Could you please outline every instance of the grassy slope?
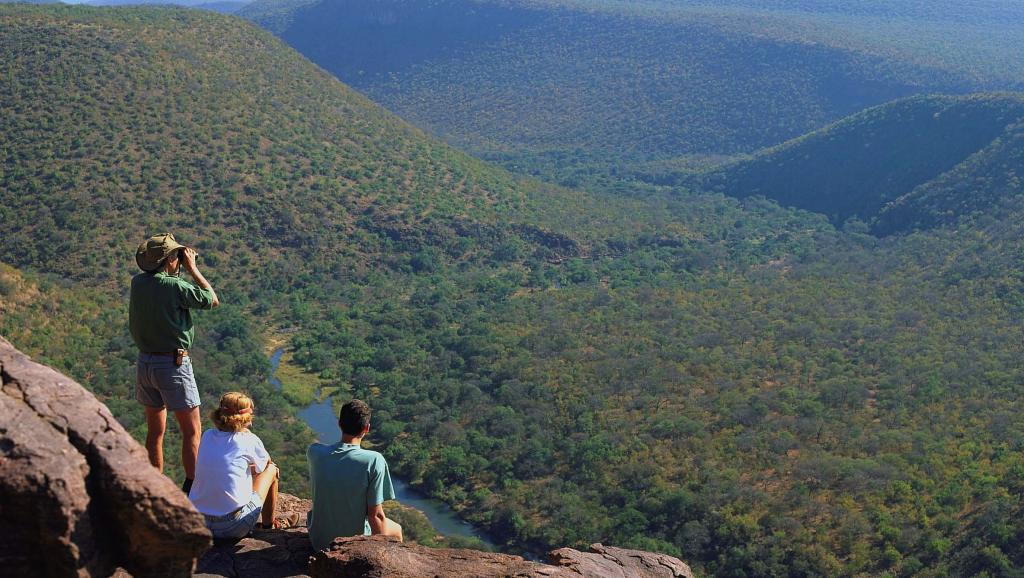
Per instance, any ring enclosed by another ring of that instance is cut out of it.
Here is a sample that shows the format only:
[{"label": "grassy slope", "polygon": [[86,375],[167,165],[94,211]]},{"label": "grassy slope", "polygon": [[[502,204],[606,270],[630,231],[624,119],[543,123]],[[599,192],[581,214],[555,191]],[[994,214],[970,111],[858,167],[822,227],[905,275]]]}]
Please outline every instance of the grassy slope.
[{"label": "grassy slope", "polygon": [[[260,30],[226,17],[184,11],[60,9],[56,11],[13,7],[0,14],[5,39],[3,100],[6,114],[0,119],[3,196],[0,248],[9,262],[46,264],[50,270],[109,279],[122,274],[132,259],[121,249],[154,228],[174,230],[195,242],[234,277],[248,277],[249,258],[274,259],[284,251],[297,251],[310,267],[330,267],[382,249],[377,234],[392,238],[424,229],[435,235],[503,234],[499,232],[466,232],[478,224],[506,226],[527,220],[532,228],[596,218],[615,221],[620,207],[605,208],[580,194],[522,182],[435,141],[358,95]],[[91,230],[94,238],[86,245],[76,237],[79,230]]]},{"label": "grassy slope", "polygon": [[[879,214],[875,228],[880,231],[897,231],[955,223],[965,215],[976,215],[980,213],[991,213],[1006,200],[1024,193],[1020,175],[1024,173],[1024,132],[1019,122],[1010,126],[990,145],[972,155],[951,170],[930,181],[923,184],[889,204]],[[991,215],[996,218],[1005,218],[1005,215]]]},{"label": "grassy slope", "polygon": [[[315,102],[328,79],[295,71],[294,62],[280,61],[282,53],[258,49],[273,41],[250,31],[223,40],[210,38],[204,45],[188,28],[219,25],[178,12],[172,20],[147,12],[113,13],[82,10],[64,13],[64,23],[49,13],[5,15],[6,55],[10,74],[19,80],[3,95],[13,110],[6,118],[4,151],[9,165],[17,155],[24,159],[7,178],[29,188],[31,194],[5,199],[4,209],[34,216],[30,221],[44,227],[53,217],[72,230],[99,221],[128,223],[127,228],[100,229],[101,236],[117,235],[125,243],[153,225],[139,220],[141,215],[152,214],[150,223],[181,230],[181,222],[203,225],[201,216],[212,210],[209,221],[268,233],[277,229],[277,239],[287,236],[274,209],[273,191],[287,193],[274,185],[271,174],[299,168],[282,164],[288,147],[326,141],[339,126],[303,126],[301,131],[275,130],[278,119],[268,115],[272,103],[259,101],[262,92],[291,85],[300,99],[290,99],[287,113],[294,117],[341,117],[327,114],[329,108],[352,115],[372,112],[373,106],[359,101]],[[295,205],[310,214],[321,214],[340,227],[349,213],[340,206],[316,206],[335,199],[314,193],[312,185],[330,180],[311,171],[309,186],[286,192],[306,201]],[[356,151],[372,136],[366,133],[338,143],[330,153],[336,166],[347,151]],[[50,256],[12,252],[20,244],[27,249],[39,243],[19,243],[18,233],[10,231],[3,237],[15,260],[40,261]],[[265,143],[265,164],[231,154],[254,141]],[[251,54],[249,62],[199,62],[222,50],[231,55]],[[257,76],[246,78],[239,63],[248,69],[280,69],[283,77]],[[50,250],[72,258],[85,253],[84,248],[65,252],[59,239]],[[43,34],[54,37],[54,48],[48,49],[33,42]],[[191,82],[191,95],[165,89]],[[29,125],[42,116],[52,123],[34,130]],[[232,194],[238,202],[224,208],[219,198]],[[154,27],[153,39],[139,41],[147,27]],[[229,171],[252,182],[224,180]],[[28,223],[5,219],[8,226],[23,229]],[[58,46],[67,43],[72,49],[58,58]],[[81,23],[75,28],[64,25],[70,17]],[[107,263],[111,273],[125,263]],[[88,62],[94,52],[100,56],[96,64]],[[57,153],[57,164],[46,161]],[[248,204],[256,211],[240,210]]]}]

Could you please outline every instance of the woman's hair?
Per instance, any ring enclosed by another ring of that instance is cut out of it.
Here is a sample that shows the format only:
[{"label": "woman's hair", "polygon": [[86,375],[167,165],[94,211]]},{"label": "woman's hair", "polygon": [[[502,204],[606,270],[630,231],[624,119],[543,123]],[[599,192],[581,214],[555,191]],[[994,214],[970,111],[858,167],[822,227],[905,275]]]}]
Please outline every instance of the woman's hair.
[{"label": "woman's hair", "polygon": [[218,408],[211,412],[210,416],[215,426],[219,430],[227,432],[239,432],[250,426],[252,422],[254,407],[253,400],[243,392],[228,392],[221,397]]}]

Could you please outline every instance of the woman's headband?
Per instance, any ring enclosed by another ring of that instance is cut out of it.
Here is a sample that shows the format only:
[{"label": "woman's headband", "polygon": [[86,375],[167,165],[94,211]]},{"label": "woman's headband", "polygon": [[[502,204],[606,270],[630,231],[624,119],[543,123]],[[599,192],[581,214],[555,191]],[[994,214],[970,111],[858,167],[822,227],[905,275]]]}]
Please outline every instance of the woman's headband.
[{"label": "woman's headband", "polygon": [[220,405],[220,410],[222,415],[245,415],[250,414],[254,411],[252,407],[248,407],[232,412],[230,409]]}]

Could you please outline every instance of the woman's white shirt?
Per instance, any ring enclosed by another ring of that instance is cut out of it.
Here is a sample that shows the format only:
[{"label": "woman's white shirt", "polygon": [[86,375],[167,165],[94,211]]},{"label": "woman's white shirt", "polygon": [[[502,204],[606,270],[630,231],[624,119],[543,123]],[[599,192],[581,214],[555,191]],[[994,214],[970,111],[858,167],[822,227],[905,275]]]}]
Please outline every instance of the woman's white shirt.
[{"label": "woman's white shirt", "polygon": [[202,436],[198,456],[194,481],[189,497],[195,507],[202,513],[214,516],[221,516],[234,511],[250,501],[253,494],[253,472],[260,473],[267,467],[270,458],[260,438],[248,431],[236,432],[226,432],[210,428]]}]

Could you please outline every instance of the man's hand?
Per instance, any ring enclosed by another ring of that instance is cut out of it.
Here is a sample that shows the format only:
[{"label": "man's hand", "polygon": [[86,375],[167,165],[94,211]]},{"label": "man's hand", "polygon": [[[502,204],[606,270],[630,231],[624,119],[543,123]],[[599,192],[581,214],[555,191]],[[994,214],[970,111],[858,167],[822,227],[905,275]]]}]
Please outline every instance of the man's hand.
[{"label": "man's hand", "polygon": [[219,299],[213,290],[212,286],[199,271],[195,261],[197,254],[195,250],[189,247],[186,247],[180,250],[180,257],[182,260],[182,265],[199,286],[201,289],[208,290],[213,294],[213,299],[212,306],[216,308],[220,304]]},{"label": "man's hand", "polygon": [[195,259],[198,253],[195,250],[189,247],[184,247],[180,253],[183,267],[194,277],[193,271],[197,271]]}]

